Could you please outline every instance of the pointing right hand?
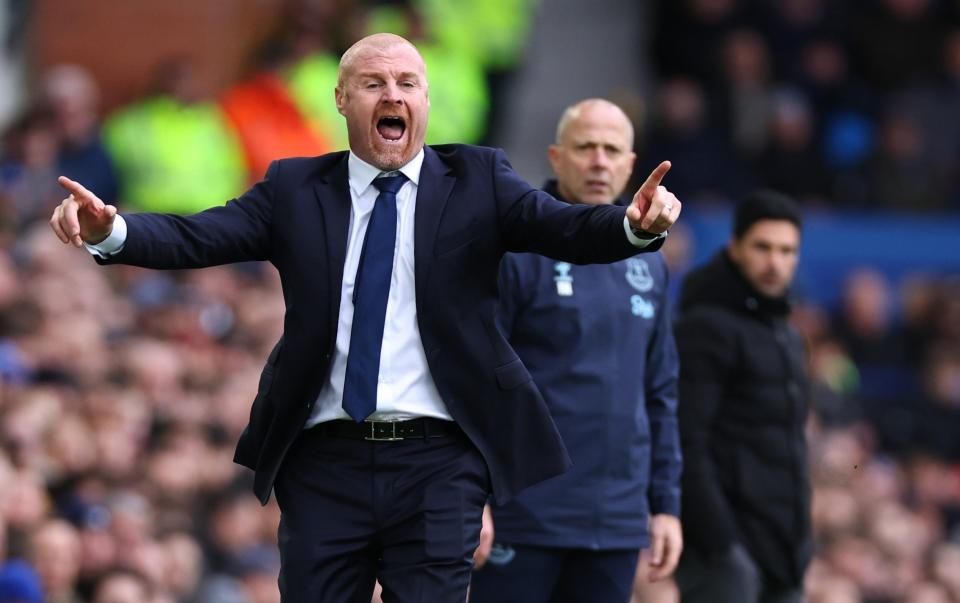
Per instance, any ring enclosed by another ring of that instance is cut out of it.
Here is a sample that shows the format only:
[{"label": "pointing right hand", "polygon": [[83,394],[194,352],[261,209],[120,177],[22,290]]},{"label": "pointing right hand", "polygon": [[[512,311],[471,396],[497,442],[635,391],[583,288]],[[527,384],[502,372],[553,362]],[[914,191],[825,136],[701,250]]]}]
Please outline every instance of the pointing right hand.
[{"label": "pointing right hand", "polygon": [[80,184],[61,175],[58,179],[59,184],[70,193],[54,211],[50,221],[50,225],[60,240],[66,244],[72,244],[77,247],[82,247],[84,243],[96,244],[107,238],[112,230],[117,211],[115,206],[105,204],[95,195]]}]

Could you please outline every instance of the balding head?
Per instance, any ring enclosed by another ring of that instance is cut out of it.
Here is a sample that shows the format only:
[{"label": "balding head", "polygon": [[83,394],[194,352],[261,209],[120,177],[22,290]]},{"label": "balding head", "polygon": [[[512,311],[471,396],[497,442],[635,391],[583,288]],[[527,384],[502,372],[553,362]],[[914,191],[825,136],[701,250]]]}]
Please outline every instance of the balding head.
[{"label": "balding head", "polygon": [[635,158],[633,151],[633,127],[628,117],[617,105],[603,99],[591,98],[572,105],[565,110],[557,126],[556,143],[549,148],[548,156],[556,176],[560,195],[569,202],[596,204],[609,204],[615,202],[624,189],[632,171]]},{"label": "balding head", "polygon": [[629,118],[621,108],[615,104],[602,98],[590,98],[579,102],[566,108],[563,113],[558,123],[556,133],[556,144],[560,145],[564,135],[572,123],[582,120],[602,119],[613,124],[619,123],[628,137],[628,145],[632,149],[634,137],[634,131],[632,123]]},{"label": "balding head", "polygon": [[36,530],[31,539],[31,560],[36,568],[45,588],[51,599],[55,599],[72,589],[79,572],[82,552],[79,534],[71,524],[59,519],[48,521]]},{"label": "balding head", "polygon": [[387,55],[389,51],[398,46],[408,46],[420,59],[420,63],[425,66],[419,52],[413,44],[401,36],[389,33],[378,33],[364,37],[352,45],[342,56],[339,64],[338,75],[338,87],[342,87],[351,74],[359,58],[371,54]]}]

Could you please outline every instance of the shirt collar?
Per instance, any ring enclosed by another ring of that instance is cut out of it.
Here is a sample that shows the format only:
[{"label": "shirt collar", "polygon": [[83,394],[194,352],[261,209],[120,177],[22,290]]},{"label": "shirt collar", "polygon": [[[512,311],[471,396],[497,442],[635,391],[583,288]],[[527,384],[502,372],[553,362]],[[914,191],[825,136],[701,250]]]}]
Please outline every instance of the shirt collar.
[{"label": "shirt collar", "polygon": [[[361,159],[351,151],[348,160],[348,176],[350,185],[355,195],[360,196],[366,191],[376,177],[384,172]],[[422,147],[419,152],[406,164],[398,170],[417,186],[424,158],[424,151]]]}]

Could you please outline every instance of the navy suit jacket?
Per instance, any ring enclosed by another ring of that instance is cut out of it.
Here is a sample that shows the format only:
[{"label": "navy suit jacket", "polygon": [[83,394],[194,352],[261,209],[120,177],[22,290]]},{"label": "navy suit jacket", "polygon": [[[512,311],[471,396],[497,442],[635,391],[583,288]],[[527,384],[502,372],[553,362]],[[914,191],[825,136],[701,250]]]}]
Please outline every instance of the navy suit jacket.
[{"label": "navy suit jacket", "polygon": [[[624,208],[579,206],[563,203],[527,184],[515,174],[501,150],[461,145],[427,146],[418,188],[415,215],[415,289],[418,324],[429,369],[448,410],[487,461],[495,499],[503,503],[522,488],[564,472],[571,462],[544,402],[528,372],[495,323],[499,262],[505,251],[534,252],[574,263],[612,262],[638,253],[623,233]],[[340,295],[351,208],[346,151],[315,157],[274,161],[264,179],[236,200],[191,216],[144,214],[125,215],[129,235],[121,252],[104,261],[164,269],[194,268],[250,260],[268,260],[279,270],[285,302],[284,334],[267,361],[251,411],[250,421],[238,444],[234,461],[255,470],[254,492],[265,504],[286,452],[302,430],[330,370],[338,323]]]}]

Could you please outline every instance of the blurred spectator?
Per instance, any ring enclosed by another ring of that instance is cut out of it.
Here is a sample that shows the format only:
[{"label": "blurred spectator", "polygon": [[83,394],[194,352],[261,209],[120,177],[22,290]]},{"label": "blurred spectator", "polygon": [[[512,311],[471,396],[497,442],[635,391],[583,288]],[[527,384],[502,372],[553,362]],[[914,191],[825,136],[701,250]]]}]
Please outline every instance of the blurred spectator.
[{"label": "blurred spectator", "polygon": [[242,192],[246,185],[246,171],[241,147],[219,107],[205,98],[196,81],[195,66],[186,58],[172,60],[163,67],[156,95],[125,108],[108,119],[104,126],[104,140],[120,175],[121,190],[119,198],[123,206],[138,210],[174,213],[191,213],[221,204]]},{"label": "blurred spectator", "polygon": [[772,116],[774,102],[772,85],[773,75],[769,50],[765,39],[756,31],[749,29],[739,29],[730,33],[724,41],[722,52],[723,60],[722,70],[725,80],[722,85],[724,108],[723,118],[735,148],[746,157],[754,158],[765,148],[769,135],[769,126]]},{"label": "blurred spectator", "polygon": [[764,23],[764,30],[771,42],[771,51],[776,71],[791,80],[801,79],[803,64],[801,57],[805,52],[808,44],[814,39],[838,28],[838,4],[825,0],[783,0],[770,3]]},{"label": "blurred spectator", "polygon": [[[720,134],[712,129],[704,90],[695,80],[678,77],[665,81],[658,92],[655,107],[647,137],[638,150],[642,164],[634,174],[648,174],[664,157],[669,157],[673,164],[670,175],[670,188],[685,201],[719,200],[742,194],[747,188],[744,168],[734,151]],[[636,190],[642,182],[636,181],[628,190]]]},{"label": "blurred spectator", "polygon": [[861,4],[855,13],[850,28],[855,69],[881,91],[889,91],[928,77],[935,73],[942,39],[944,22],[938,14],[934,0],[882,0]]},{"label": "blurred spectator", "polygon": [[[524,51],[531,20],[540,0],[490,0],[462,3],[445,0],[411,0],[410,4],[424,17],[424,34],[436,43],[438,49],[432,54],[437,55],[442,51],[452,54],[461,65],[476,65],[482,69],[486,77],[486,89],[489,94],[489,111],[486,116],[486,128],[479,140],[482,144],[490,144],[501,126],[503,109],[509,102],[509,86]],[[464,76],[456,75],[457,79],[464,78],[464,83],[471,82],[473,67]],[[441,142],[461,142],[466,140],[458,135],[454,140],[444,138]],[[472,102],[484,105],[488,102],[475,96]],[[450,63],[448,73],[456,73],[456,63]],[[437,75],[431,75],[431,86],[437,82]],[[478,93],[479,85],[471,83],[471,89]],[[452,97],[456,89],[451,89],[447,94]],[[459,115],[460,120],[467,119],[466,115]]]},{"label": "blurred spectator", "polygon": [[48,218],[53,208],[64,196],[56,185],[58,142],[53,115],[44,106],[36,106],[20,117],[7,131],[2,145],[5,151],[0,161],[0,208],[5,228],[22,228],[27,224],[36,220]]},{"label": "blurred spectator", "polygon": [[[333,11],[333,2],[313,2],[308,4],[313,10],[304,16],[303,11],[308,3],[287,1],[280,32],[266,44],[259,54],[255,68],[246,79],[234,85],[221,96],[220,105],[236,131],[243,147],[250,183],[263,177],[272,161],[283,157],[319,155],[334,149],[328,139],[332,137],[320,123],[307,117],[317,111],[302,112],[283,77],[285,71],[312,52],[323,52],[328,46],[324,28],[316,23],[326,24],[327,11]],[[316,92],[327,92],[327,99],[316,99],[327,104],[327,113],[334,104],[333,86]],[[316,19],[312,24],[304,20],[307,15]]]},{"label": "blurred spectator", "polygon": [[731,30],[750,24],[755,21],[745,0],[662,0],[656,3],[655,24],[650,28],[654,36],[654,62],[661,76],[688,76],[711,87],[721,83],[718,77],[722,65],[717,62],[723,42]]},{"label": "blurred spectator", "polygon": [[151,589],[147,580],[133,572],[115,570],[107,574],[99,581],[94,594],[93,603],[154,603]]},{"label": "blurred spectator", "polygon": [[872,187],[871,196],[877,206],[905,210],[918,211],[944,208],[949,200],[951,183],[949,176],[935,163],[930,161],[930,151],[927,133],[915,115],[899,106],[893,106],[887,112],[880,126],[879,145],[870,165]]},{"label": "blurred spectator", "polygon": [[90,74],[80,67],[73,65],[60,65],[52,68],[44,75],[42,95],[53,111],[54,121],[59,139],[59,152],[57,164],[60,174],[86,182],[99,194],[105,203],[115,204],[117,200],[118,186],[112,161],[101,141],[99,115],[99,90],[97,84]]},{"label": "blurred spectator", "polygon": [[772,122],[768,146],[756,164],[762,186],[785,192],[805,203],[823,203],[827,202],[828,176],[815,140],[816,123],[808,101],[798,90],[781,90],[773,97]]},{"label": "blurred spectator", "polygon": [[0,3],[0,88],[6,92],[0,96],[0,131],[7,125],[12,115],[16,114],[25,99],[24,86],[26,78],[27,32],[29,28],[27,26],[30,4],[24,0],[13,1]]},{"label": "blurred spectator", "polygon": [[[348,144],[345,122],[337,109],[334,98],[334,90],[337,86],[339,61],[338,44],[344,49],[360,37],[357,25],[349,20],[347,12],[353,3],[341,3],[331,0],[284,0],[284,29],[279,35],[287,39],[276,42],[291,56],[280,68],[279,73],[300,113],[306,117],[312,128],[322,136],[331,150],[347,150]],[[336,39],[338,25],[340,30],[340,39]]]},{"label": "blurred spectator", "polygon": [[80,603],[81,600],[76,590],[80,566],[80,541],[76,530],[69,524],[60,520],[50,520],[39,527],[32,536],[30,551],[30,558],[35,566],[43,584],[46,603]]},{"label": "blurred spectator", "polygon": [[885,370],[901,364],[904,360],[902,344],[894,327],[894,311],[892,295],[889,283],[882,273],[873,269],[864,268],[851,273],[845,281],[841,311],[836,327],[836,331],[857,364],[861,366],[877,366]]}]

